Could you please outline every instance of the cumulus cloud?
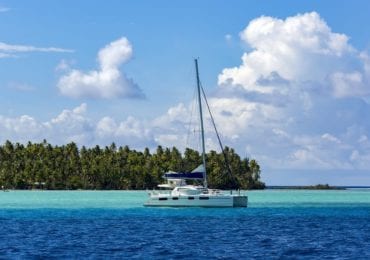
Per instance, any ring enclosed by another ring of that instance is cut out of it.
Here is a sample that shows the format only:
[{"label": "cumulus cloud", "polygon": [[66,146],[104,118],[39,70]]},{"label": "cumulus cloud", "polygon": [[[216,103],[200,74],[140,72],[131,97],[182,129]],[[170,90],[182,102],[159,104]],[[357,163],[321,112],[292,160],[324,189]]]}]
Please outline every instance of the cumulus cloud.
[{"label": "cumulus cloud", "polygon": [[60,114],[46,122],[42,122],[31,116],[27,115],[23,115],[19,117],[12,118],[8,117],[0,116],[0,141],[3,142],[8,139],[15,142],[27,143],[28,141],[39,142],[45,139],[53,143],[62,144],[72,141],[82,145],[88,143],[93,139],[93,122],[85,116],[86,108],[86,104],[81,104],[81,105],[71,110],[65,109]]},{"label": "cumulus cloud", "polygon": [[[100,50],[98,54],[99,69],[87,72],[83,72],[79,70],[73,69],[69,71],[59,79],[57,86],[62,94],[69,97],[76,98],[84,97],[101,98],[134,97],[139,98],[143,98],[143,93],[135,82],[122,73],[119,68],[131,58],[133,52],[131,43],[124,37],[110,43]],[[64,69],[68,69],[67,64],[61,62],[58,67]]]},{"label": "cumulus cloud", "polygon": [[104,117],[98,121],[96,129],[97,136],[104,138],[106,137],[111,138],[114,136],[120,138],[130,138],[144,140],[150,140],[150,130],[145,123],[131,116],[130,115],[127,119],[119,123],[116,122],[113,118],[109,117]]},{"label": "cumulus cloud", "polygon": [[8,139],[13,140],[15,139],[21,142],[27,142],[29,138],[31,140],[37,137],[39,133],[43,131],[43,126],[38,123],[33,117],[27,115],[23,115],[19,117],[15,118],[8,118],[0,115],[0,124],[1,138],[3,142]]},{"label": "cumulus cloud", "polygon": [[262,17],[252,20],[249,24],[240,34],[241,39],[248,45],[254,49],[250,52],[242,55],[242,66],[224,69],[219,78],[219,85],[240,85],[249,91],[256,91],[270,94],[273,90],[283,92],[287,90],[283,87],[272,84],[262,87],[259,80],[275,76],[296,84],[301,84],[305,82],[312,82],[311,85],[325,86],[326,88],[321,87],[320,92],[329,91],[332,96],[341,97],[369,95],[369,78],[368,63],[363,56],[350,45],[346,35],[332,32],[330,28],[317,13],[313,12],[287,18],[283,20],[270,17]]},{"label": "cumulus cloud", "polygon": [[[360,149],[357,142],[361,140],[366,144],[367,137],[365,133],[370,131],[369,118],[369,104],[364,101],[370,96],[369,54],[359,51],[349,44],[349,37],[340,33],[333,32],[328,24],[315,12],[288,17],[284,20],[265,16],[252,20],[240,34],[241,40],[252,49],[242,55],[241,65],[231,68],[225,68],[218,78],[219,94],[212,98],[211,102],[215,108],[219,107],[216,117],[227,136],[240,149],[243,144],[247,152],[261,159],[264,165],[273,168],[313,168],[336,169],[363,168],[370,163],[363,161],[370,153],[369,147],[363,145]],[[350,128],[363,129],[350,136]]]},{"label": "cumulus cloud", "polygon": [[79,106],[71,110],[67,109],[63,110],[60,114],[46,122],[42,122],[35,118],[29,115],[24,115],[14,118],[2,116],[0,114],[0,141],[10,140],[14,142],[18,142],[25,143],[29,141],[38,142],[42,141],[44,139],[56,144],[64,144],[73,141],[81,145],[88,144],[94,140],[93,132],[94,128],[94,122],[86,116],[87,105],[83,103]]},{"label": "cumulus cloud", "polygon": [[370,89],[368,80],[366,79],[366,75],[358,71],[355,71],[346,73],[342,72],[336,72],[331,75],[331,80],[333,87],[333,92],[334,96],[338,97],[359,96],[366,96],[370,94]]},{"label": "cumulus cloud", "polygon": [[[65,109],[55,116],[44,122],[40,121],[36,118],[28,115],[23,115],[19,117],[10,117],[0,116],[0,143],[4,143],[7,140],[24,143],[29,141],[36,142],[41,142],[44,138],[53,144],[64,144],[72,141],[81,146],[110,145],[113,141],[118,145],[128,145],[135,149],[142,149],[146,147],[153,149],[158,145],[169,147],[175,146],[183,150],[187,145],[196,148],[195,140],[189,140],[189,134],[199,136],[199,130],[189,132],[188,126],[190,118],[190,112],[192,104],[188,107],[182,104],[168,109],[167,113],[150,120],[140,120],[132,116],[128,116],[125,120],[119,121],[110,116],[104,116],[101,118],[90,118],[88,115],[88,107],[86,103],[82,104],[72,109]],[[216,143],[211,138],[207,138],[207,147],[212,148],[216,147]]]},{"label": "cumulus cloud", "polygon": [[15,142],[27,143],[29,141],[36,142],[40,142],[45,139],[54,144],[65,144],[73,141],[79,145],[94,146],[97,144],[102,145],[108,145],[114,141],[119,145],[128,145],[136,149],[147,147],[153,148],[156,144],[153,137],[154,133],[151,129],[149,123],[137,119],[131,116],[120,122],[108,116],[99,119],[93,119],[88,116],[88,107],[86,103],[82,104],[72,109],[65,109],[55,116],[44,122],[39,121],[38,119],[28,115],[23,115],[19,117],[10,117],[0,116],[0,142],[3,143],[8,140]]},{"label": "cumulus cloud", "polygon": [[9,44],[2,42],[0,42],[0,58],[17,57],[18,52],[19,53],[30,52],[65,52],[73,52],[73,50],[55,47],[37,47],[29,45],[15,45]]}]

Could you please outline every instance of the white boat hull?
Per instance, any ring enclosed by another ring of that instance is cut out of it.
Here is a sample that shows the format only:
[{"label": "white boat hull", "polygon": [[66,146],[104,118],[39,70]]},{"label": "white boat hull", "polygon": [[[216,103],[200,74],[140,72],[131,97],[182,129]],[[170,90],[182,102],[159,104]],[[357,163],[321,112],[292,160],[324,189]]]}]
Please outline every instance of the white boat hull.
[{"label": "white boat hull", "polygon": [[186,196],[180,195],[181,196],[163,195],[152,195],[144,205],[144,206],[155,207],[247,207],[248,200],[247,196],[241,195],[219,195],[215,196],[199,195]]}]

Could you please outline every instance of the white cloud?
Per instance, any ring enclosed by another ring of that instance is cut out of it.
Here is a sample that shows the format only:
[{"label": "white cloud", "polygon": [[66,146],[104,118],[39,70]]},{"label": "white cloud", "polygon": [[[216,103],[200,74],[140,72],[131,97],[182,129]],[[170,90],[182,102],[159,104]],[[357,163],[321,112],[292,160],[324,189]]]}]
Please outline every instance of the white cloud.
[{"label": "white cloud", "polygon": [[28,115],[23,115],[15,118],[5,117],[0,115],[0,142],[4,142],[8,139],[14,142],[20,142],[25,143],[29,141],[39,142],[45,139],[54,144],[64,144],[73,141],[80,145],[93,146],[97,144],[106,145],[115,142],[121,145],[133,145],[141,147],[145,147],[150,141],[148,141],[150,134],[144,123],[132,117],[128,117],[125,121],[117,123],[111,117],[103,117],[102,119],[92,120],[87,114],[87,105],[83,103],[73,109],[65,109],[58,115],[45,122],[40,122],[35,118]]},{"label": "white cloud", "polygon": [[11,89],[12,89],[23,92],[29,92],[34,90],[35,88],[32,86],[26,83],[18,82],[11,82],[7,84],[9,85],[7,86]]},{"label": "white cloud", "polygon": [[68,61],[64,59],[62,59],[57,65],[55,69],[55,71],[61,71],[61,72],[70,70],[72,63],[73,63],[75,62]]},{"label": "white cloud", "polygon": [[331,76],[331,80],[333,85],[333,92],[334,96],[341,98],[341,97],[360,96],[366,96],[370,94],[369,82],[365,81],[364,74],[358,71],[353,71],[355,72],[350,72],[346,73],[340,72],[333,73]]},{"label": "white cloud", "polygon": [[231,34],[227,34],[224,36],[227,43],[230,43],[231,42],[233,38]]},{"label": "white cloud", "polygon": [[[167,112],[167,113],[153,120],[153,126],[156,127],[160,127],[173,125],[172,129],[176,131],[178,131],[179,126],[183,126],[185,124],[190,122],[191,107],[185,107],[184,103],[180,103],[174,107],[170,107]],[[191,106],[193,105],[195,104],[191,104]]]},{"label": "white cloud", "polygon": [[97,135],[101,138],[108,138],[115,135],[115,133],[117,130],[117,125],[114,119],[109,117],[103,117],[97,124],[96,131]]},{"label": "white cloud", "polygon": [[[133,148],[138,149],[142,149],[146,147],[153,149],[158,145],[169,147],[175,146],[180,149],[184,149],[186,145],[198,148],[193,145],[200,139],[194,140],[189,140],[189,134],[198,136],[200,132],[189,132],[188,125],[190,119],[187,108],[182,104],[169,109],[166,114],[148,121],[144,120],[140,120],[132,116],[128,116],[125,120],[119,121],[109,116],[105,116],[101,118],[93,119],[88,116],[88,106],[83,102],[82,104],[72,109],[65,109],[60,113],[46,122],[39,121],[35,118],[28,115],[12,118],[0,116],[0,143],[4,142],[8,139],[14,142],[20,142],[25,143],[29,141],[40,142],[44,139],[48,140],[51,144],[64,144],[71,141],[75,142],[79,145],[94,146],[97,144],[102,145],[108,145],[113,142],[119,145],[128,145]],[[207,138],[207,148],[216,149],[216,142],[210,138]]]},{"label": "white cloud", "polygon": [[29,45],[13,45],[2,42],[0,42],[0,58],[17,57],[16,53],[33,52],[73,52],[73,50],[55,47],[37,47]]},{"label": "white cloud", "polygon": [[7,12],[11,10],[11,9],[6,7],[0,6],[0,13]]},{"label": "white cloud", "polygon": [[147,139],[150,130],[146,128],[145,123],[139,120],[138,120],[131,116],[129,116],[126,120],[117,123],[113,118],[109,117],[104,117],[97,122],[96,132],[99,137],[106,137],[110,138],[113,136],[117,138],[128,138]]},{"label": "white cloud", "polygon": [[330,90],[331,94],[336,97],[359,96],[368,95],[370,91],[368,78],[369,59],[367,55],[358,52],[349,44],[347,35],[332,32],[330,28],[317,13],[313,12],[287,18],[283,20],[270,17],[262,17],[252,20],[249,24],[240,34],[241,39],[253,49],[251,52],[242,54],[242,66],[224,69],[219,76],[219,85],[241,86],[248,91],[256,91],[262,93],[271,93],[275,91],[285,92],[286,88],[272,84],[261,85],[261,79],[267,79],[273,74],[295,85],[298,83],[311,82],[311,86],[318,85],[325,86],[320,89],[321,92]]},{"label": "white cloud", "polygon": [[23,115],[19,117],[15,118],[7,118],[0,115],[0,126],[1,138],[3,142],[8,139],[11,140],[14,138],[22,142],[26,142],[30,139],[36,138],[41,131],[45,128],[41,125],[32,117],[27,115]]},{"label": "white cloud", "polygon": [[71,122],[72,121],[84,121],[84,119],[83,115],[86,111],[87,107],[88,106],[84,103],[79,106],[71,110],[66,109],[62,111],[62,113],[57,116],[58,117],[52,119],[51,122],[51,123],[56,124],[67,124]]},{"label": "white cloud", "polygon": [[340,144],[340,140],[334,136],[328,133],[326,133],[324,134],[320,137],[324,140],[335,143]]},{"label": "white cloud", "polygon": [[94,139],[92,132],[94,128],[94,122],[86,116],[87,107],[88,106],[84,103],[79,106],[71,110],[67,109],[63,110],[60,114],[50,120],[46,122],[40,122],[39,124],[45,128],[45,133],[40,133],[40,137],[44,136],[45,139],[50,140],[54,143],[59,143],[63,144],[67,142],[73,141],[79,144],[86,144]]},{"label": "white cloud", "polygon": [[[74,69],[69,71],[59,79],[57,86],[63,95],[74,98],[86,97],[99,98],[134,97],[142,98],[143,94],[137,84],[131,79],[126,77],[118,68],[132,57],[132,46],[128,40],[124,37],[119,39],[110,43],[98,52],[98,57],[99,69],[86,72],[79,71]],[[63,68],[66,68],[65,64],[61,64]]]},{"label": "white cloud", "polygon": [[17,56],[11,54],[5,53],[1,53],[0,51],[0,58],[7,58],[12,57],[13,58]]}]

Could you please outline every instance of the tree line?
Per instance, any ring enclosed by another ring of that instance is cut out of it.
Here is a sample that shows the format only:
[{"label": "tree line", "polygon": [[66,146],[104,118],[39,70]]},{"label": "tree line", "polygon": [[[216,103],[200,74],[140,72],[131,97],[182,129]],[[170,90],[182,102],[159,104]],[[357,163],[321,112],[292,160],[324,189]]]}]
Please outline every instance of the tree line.
[{"label": "tree line", "polygon": [[[50,144],[45,140],[40,143],[33,143],[29,142],[25,145],[8,141],[0,146],[0,186],[9,189],[31,189],[38,188],[54,190],[87,189],[107,190],[114,189],[151,189],[164,182],[163,176],[166,171],[191,171],[202,163],[201,153],[187,147],[183,154],[175,147],[169,148],[157,147],[153,154],[147,147],[142,151],[133,150],[126,146],[117,147],[115,143],[104,147],[97,146],[89,148],[84,146],[80,148],[73,142],[59,146]],[[237,188],[244,189],[262,189],[266,186],[260,179],[260,167],[256,160],[241,157],[231,148],[225,147],[224,154],[211,151],[206,155],[207,165],[207,178],[209,187],[225,189]],[[229,174],[225,163],[225,158],[228,162],[232,175]]]}]

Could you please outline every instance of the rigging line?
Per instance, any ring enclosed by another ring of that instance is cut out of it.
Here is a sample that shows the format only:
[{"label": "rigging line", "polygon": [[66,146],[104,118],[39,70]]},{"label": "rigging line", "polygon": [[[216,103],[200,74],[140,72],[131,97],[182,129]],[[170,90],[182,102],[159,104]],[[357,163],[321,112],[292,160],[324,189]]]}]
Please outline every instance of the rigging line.
[{"label": "rigging line", "polygon": [[232,173],[228,159],[223,147],[219,134],[217,130],[215,122],[209,106],[208,101],[206,97],[205,92],[201,83],[200,82],[200,87],[209,113],[210,115],[211,121],[213,125],[220,147],[222,151],[223,156],[225,161],[226,167],[227,165],[227,170],[235,185],[236,184],[237,186],[237,181],[235,176]]}]

